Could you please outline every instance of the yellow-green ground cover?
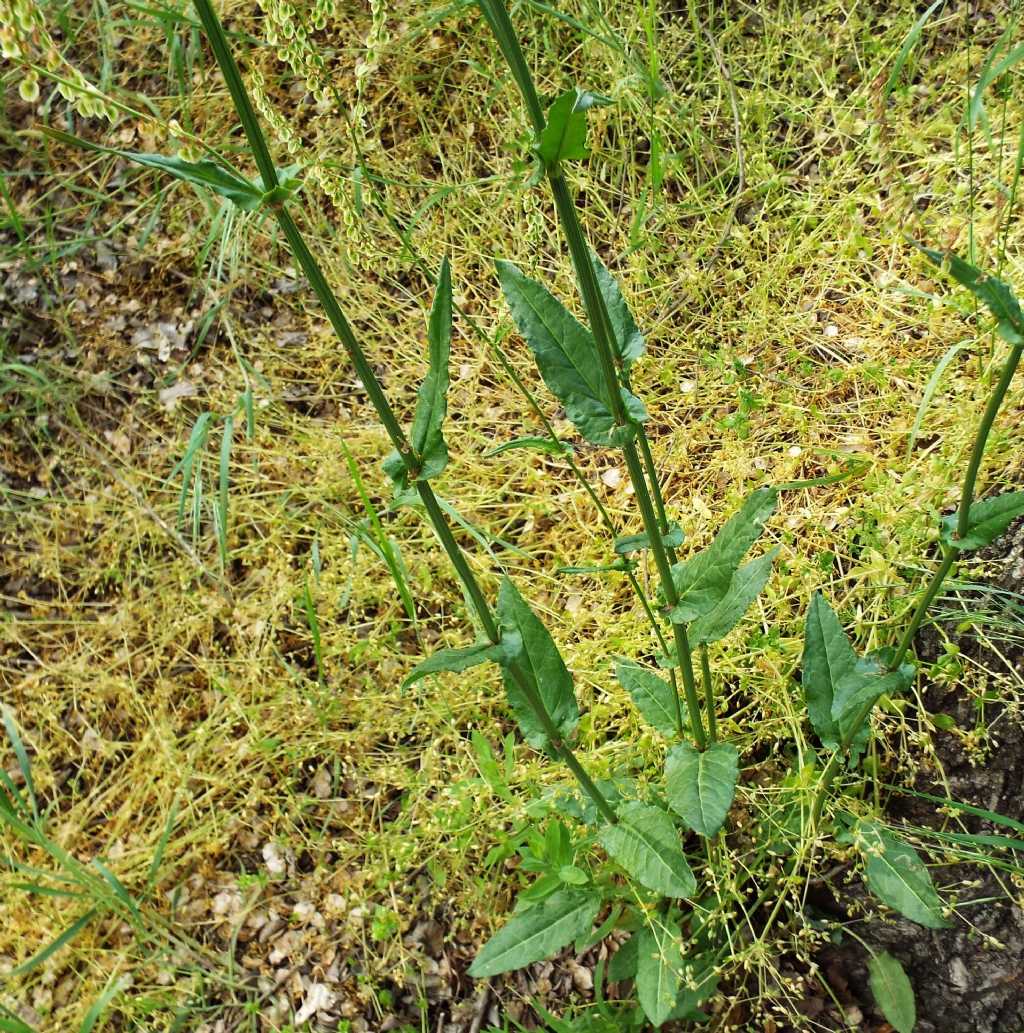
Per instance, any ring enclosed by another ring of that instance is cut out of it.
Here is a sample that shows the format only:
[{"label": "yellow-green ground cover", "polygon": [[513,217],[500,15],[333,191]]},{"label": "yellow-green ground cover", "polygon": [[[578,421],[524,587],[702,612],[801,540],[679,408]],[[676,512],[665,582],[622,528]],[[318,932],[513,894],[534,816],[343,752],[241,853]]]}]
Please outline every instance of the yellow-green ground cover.
[{"label": "yellow-green ground cover", "polygon": [[[39,5],[58,51],[120,106],[113,121],[81,115],[41,76],[37,100],[17,59],[5,64],[3,286],[0,687],[25,744],[52,840],[84,865],[91,899],[28,895],[8,876],[0,901],[0,968],[15,969],[99,901],[97,917],[39,968],[3,983],[0,1000],[40,1030],[71,1030],[110,981],[123,980],[107,1016],[122,1029],[280,1029],[324,986],[323,1015],[374,1030],[411,1011],[403,996],[475,998],[464,968],[524,881],[498,847],[567,776],[517,741],[492,668],[430,679],[403,693],[399,683],[424,652],[470,639],[464,603],[425,526],[412,510],[389,513],[379,461],[389,449],[359,386],[270,226],[103,156],[68,151],[37,132],[45,123],[126,149],[171,151],[198,138],[232,155],[234,114],[187,6],[109,2]],[[864,649],[892,642],[926,568],[938,513],[952,504],[999,344],[915,254],[907,235],[977,256],[1020,285],[1017,215],[1005,218],[1017,151],[1018,87],[1011,77],[971,136],[962,125],[968,89],[1013,12],[993,3],[969,20],[958,9],[932,19],[886,102],[881,89],[919,10],[862,3],[656,6],[575,2],[558,8],[589,34],[535,4],[515,12],[543,88],[553,94],[575,81],[614,99],[592,119],[593,158],[571,169],[587,230],[623,284],[649,344],[636,374],[671,512],[699,547],[753,486],[847,471],[837,483],[785,494],[769,533],[783,551],[766,593],[714,658],[723,681],[720,726],[744,757],[731,843],[718,845],[713,870],[726,897],[750,861],[748,828],[771,825],[812,745],[794,672],[809,594],[824,587]],[[220,5],[287,160],[305,165],[305,226],[392,398],[409,413],[421,374],[430,280],[416,264],[451,256],[458,302],[486,335],[497,335],[562,432],[572,431],[542,387],[503,307],[490,261],[504,256],[574,295],[544,191],[527,189],[527,125],[472,5],[230,3]],[[524,403],[465,316],[456,318],[448,468],[438,487],[476,531],[473,565],[489,587],[507,569],[544,617],[574,674],[582,711],[581,752],[596,775],[657,776],[662,750],[611,675],[612,656],[651,654],[644,616],[617,575],[569,576],[559,566],[607,562],[611,547],[587,496],[558,457],[490,448],[536,430]],[[816,933],[784,922],[737,942],[714,1021],[765,1030],[815,983],[794,981],[777,959],[809,957]],[[931,761],[933,728],[911,697],[879,714],[872,762],[888,782]],[[580,445],[577,460],[622,530],[637,529],[627,478],[612,454]],[[988,487],[1019,482],[1021,394],[1014,391],[993,437],[983,479]],[[182,458],[197,418],[213,413],[178,521]],[[915,417],[936,362],[961,341],[912,438]],[[219,484],[223,416],[236,413],[226,495]],[[380,551],[391,547],[416,606],[412,621]],[[57,863],[8,836],[3,851],[50,872]],[[93,857],[140,901],[137,915],[117,902]],[[653,60],[668,93],[653,105],[646,85]],[[984,670],[962,672],[966,692],[990,688]],[[963,732],[982,761],[990,744],[983,728]],[[2,766],[17,778],[16,755],[5,742]],[[504,1005],[534,989],[511,981]],[[251,390],[251,425],[238,399]]]}]

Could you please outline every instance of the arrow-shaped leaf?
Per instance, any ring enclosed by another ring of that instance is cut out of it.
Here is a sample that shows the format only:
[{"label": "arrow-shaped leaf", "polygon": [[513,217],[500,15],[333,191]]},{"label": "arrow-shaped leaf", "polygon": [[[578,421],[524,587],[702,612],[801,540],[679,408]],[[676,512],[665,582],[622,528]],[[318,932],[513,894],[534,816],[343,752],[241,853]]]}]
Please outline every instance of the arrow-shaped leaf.
[{"label": "arrow-shaped leaf", "polygon": [[470,974],[476,978],[484,978],[520,968],[549,957],[576,939],[589,933],[601,906],[601,897],[592,890],[566,888],[555,891],[540,904],[518,913],[485,944],[470,967]]},{"label": "arrow-shaped leaf", "polygon": [[734,797],[737,777],[739,756],[735,747],[728,743],[718,742],[700,752],[688,743],[681,743],[669,753],[666,763],[667,798],[672,809],[683,818],[693,830],[706,837],[714,836],[723,824]]},{"label": "arrow-shaped leaf", "polygon": [[[428,324],[429,358],[428,372],[418,391],[417,403],[410,435],[411,445],[421,464],[417,480],[428,480],[438,476],[446,467],[448,460],[448,449],[442,433],[442,427],[447,411],[447,393],[449,385],[449,366],[453,311],[451,274],[448,258],[444,259],[441,267]],[[385,471],[393,481],[399,495],[409,488],[408,471],[397,452],[393,452],[383,463]]]},{"label": "arrow-shaped leaf", "polygon": [[1002,535],[1016,518],[1024,513],[1024,490],[1005,494],[973,503],[968,512],[968,532],[961,538],[956,537],[958,517],[954,514],[943,518],[941,538],[943,543],[960,551],[970,551],[987,545]]},{"label": "arrow-shaped leaf", "polygon": [[637,359],[641,357],[645,350],[645,342],[633,316],[617,282],[595,252],[591,251],[591,260],[600,291],[603,297],[612,328],[616,353],[623,368],[627,371]]},{"label": "arrow-shaped leaf", "polygon": [[145,167],[156,169],[179,180],[208,189],[230,201],[243,211],[253,211],[264,202],[264,190],[228,167],[206,160],[191,162],[175,157],[116,149],[97,144],[67,133],[47,127],[45,131],[46,135],[62,143],[101,153],[113,155]]},{"label": "arrow-shaped leaf", "polygon": [[683,973],[683,960],[681,946],[681,932],[676,921],[655,917],[655,924],[644,928],[636,934],[637,952],[636,993],[644,1013],[655,1028],[660,1027],[668,1018],[675,1007],[682,983]]},{"label": "arrow-shaped leaf", "polygon": [[727,594],[740,562],[761,534],[765,523],[774,511],[778,496],[777,488],[765,487],[754,491],[745,501],[742,507],[722,528],[709,547],[700,553],[674,566],[671,572],[680,600],[670,613],[671,621],[678,623],[689,622],[711,611]]},{"label": "arrow-shaped leaf", "polygon": [[711,643],[722,639],[734,628],[763,589],[770,575],[773,563],[779,552],[779,547],[775,547],[767,553],[748,563],[736,571],[725,594],[711,610],[695,619],[689,627],[690,642],[697,644]]},{"label": "arrow-shaped leaf", "polygon": [[856,827],[855,840],[861,849],[865,863],[865,873],[868,886],[879,899],[906,917],[926,927],[936,929],[949,927],[951,923],[943,917],[943,904],[934,887],[929,872],[914,849],[891,834],[875,822],[861,821]]},{"label": "arrow-shaped leaf", "polygon": [[644,718],[658,731],[667,737],[673,737],[677,734],[679,723],[678,699],[670,684],[652,671],[643,668],[631,661],[623,661],[616,665],[616,679],[630,694]]},{"label": "arrow-shaped leaf", "polygon": [[432,654],[415,667],[403,681],[402,688],[406,689],[415,683],[431,674],[442,672],[460,672],[487,662],[500,662],[505,655],[506,643],[495,644],[485,641],[466,647],[441,649]]},{"label": "arrow-shaped leaf", "polygon": [[608,99],[592,93],[574,88],[560,95],[549,108],[545,127],[539,134],[536,151],[544,165],[549,168],[564,160],[585,159],[589,154],[586,144],[586,111],[595,106],[601,106],[611,103]]},{"label": "arrow-shaped leaf", "polygon": [[[534,355],[538,368],[545,383],[562,403],[569,418],[586,440],[599,445],[622,443],[633,431],[618,427],[610,404],[593,336],[545,287],[523,274],[512,262],[498,261],[495,267],[513,319]],[[643,403],[624,388],[619,388],[627,415],[633,422],[644,422],[647,417]]]},{"label": "arrow-shaped leaf", "polygon": [[520,687],[509,672],[508,662],[513,659],[534,688],[553,723],[563,738],[571,736],[579,720],[579,710],[574,691],[572,678],[550,634],[509,579],[504,577],[499,590],[497,613],[502,627],[504,651],[503,676],[509,700],[524,737],[534,749],[543,750],[548,747],[548,737],[540,720]]},{"label": "arrow-shaped leaf", "polygon": [[948,268],[950,274],[988,307],[997,321],[1000,335],[1011,344],[1024,343],[1024,316],[1010,286],[994,276],[989,275],[950,252],[943,252],[916,245],[936,265]]},{"label": "arrow-shaped leaf", "polygon": [[903,968],[898,960],[886,952],[871,956],[868,963],[869,983],[875,1000],[886,1019],[897,1033],[912,1033],[916,1022],[916,1004],[913,988]]},{"label": "arrow-shaped leaf", "polygon": [[600,841],[609,855],[643,886],[669,897],[680,898],[691,897],[696,891],[696,881],[683,853],[678,833],[669,815],[659,808],[634,801],[622,806],[618,811],[619,823],[607,826],[600,832]]}]

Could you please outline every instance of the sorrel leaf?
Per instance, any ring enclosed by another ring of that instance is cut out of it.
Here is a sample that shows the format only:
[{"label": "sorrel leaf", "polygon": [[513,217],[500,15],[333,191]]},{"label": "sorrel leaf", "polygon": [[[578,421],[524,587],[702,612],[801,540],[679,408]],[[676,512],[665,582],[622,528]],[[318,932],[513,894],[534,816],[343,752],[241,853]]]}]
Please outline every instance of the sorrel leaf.
[{"label": "sorrel leaf", "polygon": [[719,741],[701,752],[688,743],[681,743],[669,753],[666,764],[667,799],[673,810],[683,818],[693,830],[706,837],[714,836],[723,824],[734,797],[737,777],[739,756],[735,746]]},{"label": "sorrel leaf", "polygon": [[505,654],[506,643],[493,644],[485,641],[466,647],[441,649],[432,654],[415,667],[403,681],[401,688],[405,689],[431,674],[442,672],[460,672],[487,662],[499,662]]},{"label": "sorrel leaf", "polygon": [[868,886],[879,899],[909,919],[928,928],[947,928],[952,924],[944,918],[942,902],[935,889],[929,872],[914,849],[891,834],[875,822],[861,820],[855,828],[855,839],[865,861],[865,873]]},{"label": "sorrel leaf", "polygon": [[738,624],[747,610],[763,589],[771,573],[772,566],[780,547],[775,547],[767,553],[748,563],[736,571],[725,594],[713,608],[693,621],[689,629],[690,642],[694,644],[705,644],[721,640]]},{"label": "sorrel leaf", "polygon": [[636,934],[637,948],[636,991],[639,1002],[649,1021],[656,1027],[660,1027],[669,1017],[676,1005],[683,978],[682,934],[676,921],[655,916],[653,926],[645,927]]},{"label": "sorrel leaf", "polygon": [[1024,513],[1024,491],[1007,493],[972,503],[968,512],[968,533],[961,538],[956,537],[958,515],[954,514],[943,518],[941,528],[941,539],[943,543],[960,551],[970,551],[989,544],[1003,534],[1014,520]]},{"label": "sorrel leaf", "polygon": [[670,613],[671,621],[678,623],[689,622],[711,611],[721,602],[728,592],[740,562],[761,534],[765,523],[774,511],[779,491],[771,486],[755,490],[747,499],[739,511],[726,523],[708,548],[672,568],[673,579],[680,600]]},{"label": "sorrel leaf", "polygon": [[539,904],[516,914],[484,945],[468,971],[474,978],[484,978],[520,968],[548,957],[578,938],[590,932],[601,906],[601,897],[595,891],[575,888],[565,888],[556,891]]},{"label": "sorrel leaf", "polygon": [[[442,433],[442,427],[447,411],[447,393],[449,385],[449,366],[453,311],[451,274],[448,259],[444,259],[441,267],[428,324],[429,370],[419,389],[410,438],[411,447],[422,462],[416,480],[428,480],[438,476],[446,467],[448,460],[448,449]],[[393,451],[384,462],[384,469],[394,483],[399,495],[410,487],[408,472],[398,453]]]},{"label": "sorrel leaf", "polygon": [[645,352],[645,340],[639,329],[617,282],[595,252],[591,249],[590,254],[599,289],[604,300],[613,333],[616,355],[626,372],[639,357]]},{"label": "sorrel leaf", "polygon": [[869,984],[876,1003],[889,1024],[899,1033],[912,1033],[916,1022],[916,1004],[913,988],[900,962],[886,951],[871,956],[868,962]]},{"label": "sorrel leaf", "polygon": [[[583,437],[592,443],[602,445],[621,443],[624,429],[617,426],[608,397],[593,336],[544,286],[526,276],[512,262],[498,261],[495,267],[514,322],[532,351],[545,384],[562,403],[569,418]],[[620,388],[627,415],[634,423],[646,420],[646,412],[640,400],[624,389]]]},{"label": "sorrel leaf", "polygon": [[609,855],[643,886],[669,897],[678,898],[691,897],[696,891],[696,881],[683,853],[678,833],[669,815],[660,808],[633,801],[618,809],[619,824],[605,827],[600,834],[600,841]]},{"label": "sorrel leaf", "polygon": [[602,106],[610,103],[607,98],[575,88],[562,93],[549,108],[545,127],[539,134],[536,151],[546,168],[551,168],[561,161],[583,159],[589,155],[586,143],[586,111],[595,106]]},{"label": "sorrel leaf", "polygon": [[994,276],[989,275],[950,252],[937,251],[917,244],[918,248],[936,265],[948,268],[950,275],[970,291],[987,306],[997,321],[999,334],[1012,345],[1024,342],[1024,316],[1010,286]]},{"label": "sorrel leaf", "polygon": [[669,683],[652,671],[648,670],[631,661],[622,661],[616,665],[616,677],[620,684],[628,691],[644,718],[658,731],[667,737],[674,737],[678,730],[677,696]]},{"label": "sorrel leaf", "polygon": [[508,578],[504,578],[499,589],[497,612],[502,629],[504,650],[503,676],[509,700],[524,738],[537,750],[548,748],[548,736],[523,692],[508,671],[508,660],[514,660],[536,691],[553,723],[563,738],[571,736],[579,720],[579,712],[571,676],[549,632]]}]

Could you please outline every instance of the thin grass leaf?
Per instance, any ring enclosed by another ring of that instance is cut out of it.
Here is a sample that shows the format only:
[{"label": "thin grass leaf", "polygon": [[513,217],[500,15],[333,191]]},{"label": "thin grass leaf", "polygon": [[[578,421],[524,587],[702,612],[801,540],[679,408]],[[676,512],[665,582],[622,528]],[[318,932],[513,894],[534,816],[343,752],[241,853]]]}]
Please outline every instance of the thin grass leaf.
[{"label": "thin grass leaf", "polygon": [[0,1015],[0,1033],[36,1033],[33,1028],[9,1012],[7,1015]]},{"label": "thin grass leaf", "polygon": [[219,459],[219,478],[216,531],[222,569],[226,570],[228,565],[228,528],[229,506],[230,464],[234,426],[234,416],[228,415],[225,420]]},{"label": "thin grass leaf", "polygon": [[29,757],[19,733],[13,710],[8,705],[3,705],[0,711],[5,729],[13,750],[24,781],[33,816],[38,820],[39,812]]},{"label": "thin grass leaf", "polygon": [[141,922],[142,917],[136,902],[123,884],[97,857],[92,860],[93,865],[121,903],[137,921]]},{"label": "thin grass leaf", "polygon": [[131,977],[123,975],[116,978],[112,975],[106,986],[89,1010],[84,1018],[78,1033],[92,1033],[115,997],[132,983]]},{"label": "thin grass leaf", "polygon": [[971,96],[965,118],[969,131],[973,132],[979,121],[986,122],[984,108],[984,94],[991,85],[996,82],[1024,58],[1024,45],[1018,46],[996,64],[992,63],[1003,43],[1001,39],[988,55]]},{"label": "thin grass leaf", "polygon": [[186,502],[188,498],[193,469],[198,452],[205,444],[212,413],[205,412],[200,414],[192,428],[185,452],[168,476],[168,481],[172,480],[179,471],[182,476],[182,484],[179,500],[177,519],[177,525],[180,529],[183,525]]},{"label": "thin grass leaf", "polygon": [[912,456],[913,450],[925,416],[944,373],[946,369],[955,357],[960,352],[971,346],[972,342],[964,341],[953,345],[942,356],[926,383],[908,439],[907,452],[908,459]]},{"label": "thin grass leaf", "polygon": [[167,849],[177,816],[179,807],[179,800],[175,798],[169,810],[167,820],[156,847],[147,872],[146,883],[147,889],[151,891],[155,886],[160,866]]},{"label": "thin grass leaf", "polygon": [[993,811],[946,797],[942,797],[886,783],[884,788],[921,799],[968,814],[972,815],[1024,834],[1024,823]]},{"label": "thin grass leaf", "polygon": [[7,973],[8,979],[19,978],[29,973],[43,964],[52,956],[76,937],[93,919],[97,913],[97,909],[90,909],[50,943],[26,962]]},{"label": "thin grass leaf", "polygon": [[312,641],[317,672],[317,681],[321,688],[326,687],[324,671],[322,646],[319,622],[314,601],[311,594],[308,579],[304,585],[302,601],[304,610]]},{"label": "thin grass leaf", "polygon": [[888,78],[882,90],[882,99],[883,103],[888,99],[899,80],[901,72],[911,53],[921,36],[924,28],[934,12],[945,3],[945,0],[935,0],[916,21],[905,38],[894,62]]}]

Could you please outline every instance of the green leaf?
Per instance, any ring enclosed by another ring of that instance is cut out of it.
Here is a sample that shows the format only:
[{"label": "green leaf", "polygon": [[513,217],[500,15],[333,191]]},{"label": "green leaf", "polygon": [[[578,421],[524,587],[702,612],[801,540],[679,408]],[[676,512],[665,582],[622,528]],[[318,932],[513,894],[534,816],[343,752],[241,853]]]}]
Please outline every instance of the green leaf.
[{"label": "green leaf", "polygon": [[[613,415],[592,334],[542,285],[527,277],[512,262],[498,261],[495,266],[514,322],[533,353],[544,382],[565,408],[567,416],[586,440],[598,445],[621,444],[633,433],[632,429],[618,427]],[[634,422],[644,422],[648,416],[642,402],[624,388],[620,389],[627,416]]]},{"label": "green leaf", "polygon": [[689,622],[713,610],[728,593],[739,564],[762,532],[765,523],[775,510],[779,490],[770,486],[753,491],[740,510],[727,522],[707,549],[673,567],[672,574],[680,602],[670,611],[670,619],[675,623]]},{"label": "green leaf", "polygon": [[970,551],[989,544],[1003,534],[1014,520],[1024,513],[1024,491],[1008,493],[973,503],[968,511],[968,533],[962,538],[956,537],[958,518],[955,513],[942,519],[941,538],[943,543],[960,551]]},{"label": "green leaf", "polygon": [[869,977],[869,984],[876,1003],[889,1024],[899,1033],[912,1033],[916,1022],[916,1009],[915,998],[912,986],[903,968],[898,960],[886,952],[871,955],[868,963]]},{"label": "green leaf", "polygon": [[735,746],[720,741],[700,752],[688,743],[679,744],[669,753],[666,763],[667,799],[673,810],[683,818],[693,830],[706,837],[714,836],[723,824],[734,797],[738,771],[739,756]]},{"label": "green leaf", "polygon": [[590,107],[608,105],[609,100],[592,93],[574,88],[560,95],[549,108],[545,127],[539,134],[536,151],[546,168],[550,168],[563,160],[585,159],[589,154],[586,144],[586,112]]},{"label": "green leaf", "polygon": [[807,707],[812,726],[825,746],[834,749],[839,747],[840,737],[832,712],[837,683],[856,675],[857,657],[836,615],[820,593],[815,593],[808,610],[805,625],[805,638],[802,665],[802,683]]},{"label": "green leaf", "polygon": [[679,707],[677,697],[670,684],[661,677],[631,661],[622,661],[616,665],[616,679],[629,693],[643,716],[657,731],[670,738],[677,734],[679,727]]},{"label": "green leaf", "polygon": [[1011,344],[1024,343],[1024,316],[1010,286],[996,277],[989,275],[950,252],[941,252],[918,245],[917,246],[932,262],[941,267],[947,267],[950,274],[987,306],[997,321],[999,334]]},{"label": "green leaf", "polygon": [[499,662],[504,658],[506,646],[502,643],[495,644],[485,641],[467,647],[442,649],[433,653],[414,668],[401,684],[403,690],[431,674],[442,672],[460,672],[487,662]]},{"label": "green leaf", "polygon": [[571,677],[557,648],[548,631],[509,579],[504,577],[500,586],[497,609],[505,643],[503,676],[510,703],[524,737],[530,745],[539,750],[548,748],[548,737],[532,706],[509,672],[509,661],[514,660],[535,690],[552,721],[563,738],[570,738],[579,720],[579,711]]},{"label": "green leaf", "polygon": [[[650,548],[650,538],[645,532],[640,534],[621,536],[615,539],[614,550],[617,554],[624,556],[645,550]],[[684,534],[681,527],[677,523],[673,522],[668,525],[668,531],[661,536],[665,547],[678,548],[683,544]]]},{"label": "green leaf", "polygon": [[484,945],[468,971],[475,978],[484,978],[520,968],[549,957],[579,937],[589,933],[601,907],[601,897],[596,892],[572,888],[563,888],[553,893],[540,904],[516,914]]},{"label": "green leaf", "polygon": [[725,594],[713,608],[693,621],[689,629],[690,642],[696,644],[705,644],[721,640],[734,628],[763,589],[770,575],[773,563],[779,552],[779,547],[775,547],[767,553],[743,566],[735,573]]},{"label": "green leaf", "polygon": [[655,918],[655,926],[641,929],[635,938],[638,942],[637,953],[636,993],[641,1006],[649,1021],[657,1028],[665,1022],[675,1008],[683,977],[683,960],[681,946],[681,932],[675,920]]},{"label": "green leaf", "polygon": [[264,190],[231,169],[208,160],[190,162],[174,157],[121,150],[100,145],[61,131],[46,127],[43,132],[62,143],[116,156],[142,166],[159,170],[177,179],[208,189],[231,202],[243,211],[253,211],[264,203]]},{"label": "green leaf", "polygon": [[549,437],[530,436],[517,438],[503,443],[483,454],[485,458],[493,457],[508,451],[523,449],[541,452],[549,454],[572,454],[573,450],[570,444],[554,440]]},{"label": "green leaf", "polygon": [[[416,481],[426,481],[440,475],[448,463],[448,449],[442,433],[442,427],[447,411],[447,393],[449,385],[449,365],[453,310],[450,265],[446,257],[442,263],[428,325],[429,371],[420,387],[410,437],[412,449],[422,462]],[[408,470],[397,452],[392,452],[384,462],[384,467],[400,495],[409,489]]]},{"label": "green leaf", "polygon": [[689,898],[696,892],[696,881],[683,853],[678,833],[669,815],[659,808],[635,801],[624,804],[618,811],[619,823],[605,827],[600,834],[600,841],[609,855],[644,887],[673,898]]},{"label": "green leaf", "polygon": [[638,947],[640,943],[639,934],[634,934],[622,944],[608,962],[607,971],[607,977],[610,982],[619,982],[635,977],[638,965]]},{"label": "green leaf", "polygon": [[856,842],[864,857],[866,881],[872,892],[883,902],[911,920],[929,928],[947,928],[952,924],[943,917],[943,904],[933,885],[929,872],[914,849],[891,834],[875,822],[861,821],[856,827]]},{"label": "green leaf", "polygon": [[604,300],[611,324],[617,356],[624,370],[628,371],[635,361],[642,356],[645,350],[645,341],[628,306],[617,282],[595,252],[591,250],[590,257],[600,291]]},{"label": "green leaf", "polygon": [[866,745],[869,728],[866,719],[872,706],[883,694],[900,691],[908,685],[914,674],[913,666],[903,665],[898,672],[886,672],[876,657],[858,658],[836,615],[819,592],[812,597],[806,620],[802,681],[811,723],[823,744],[830,748],[848,747],[856,757]]}]

